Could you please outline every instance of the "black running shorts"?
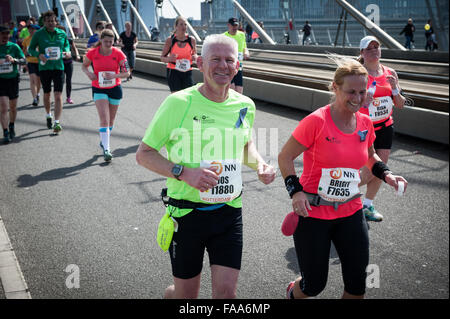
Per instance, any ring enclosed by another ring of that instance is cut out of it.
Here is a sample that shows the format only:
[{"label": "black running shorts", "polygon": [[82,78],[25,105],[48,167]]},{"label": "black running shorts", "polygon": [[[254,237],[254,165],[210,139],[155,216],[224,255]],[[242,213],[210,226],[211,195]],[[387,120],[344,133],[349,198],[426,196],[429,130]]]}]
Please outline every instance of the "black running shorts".
[{"label": "black running shorts", "polygon": [[375,131],[376,137],[375,141],[374,142],[374,146],[375,150],[382,149],[391,149],[393,140],[394,130],[393,125],[389,125],[391,126],[383,127],[379,130]]},{"label": "black running shorts", "polygon": [[362,209],[350,216],[331,220],[325,220],[308,217],[299,217],[299,222],[293,237],[301,274],[300,287],[303,293],[310,297],[318,295],[326,286],[330,261],[329,261],[331,242],[333,242],[340,259],[344,285],[344,289],[347,293],[355,295],[361,295],[365,294],[366,282],[366,270],[369,260],[369,240],[367,226]]},{"label": "black running shorts", "polygon": [[39,73],[42,86],[44,93],[50,93],[52,88],[52,83],[53,81],[54,92],[61,92],[63,91],[64,79],[64,70],[40,70]]},{"label": "black running shorts", "polygon": [[0,96],[6,96],[11,100],[17,99],[19,96],[19,82],[20,80],[18,75],[17,77],[13,78],[0,78]]},{"label": "black running shorts", "polygon": [[171,92],[174,92],[182,90],[190,87],[194,85],[194,83],[192,77],[192,69],[191,71],[183,72],[173,69],[171,69],[167,68],[167,78],[169,87]]},{"label": "black running shorts", "polygon": [[243,240],[242,233],[243,228],[241,208],[234,208],[228,205],[212,211],[204,211],[194,210],[188,214],[180,218],[175,218],[178,223],[178,231],[174,233],[173,239],[169,249],[172,267],[172,276],[182,279],[189,279],[194,277],[201,273],[205,248],[209,254],[210,265],[218,265],[232,268],[240,270],[241,264]]}]

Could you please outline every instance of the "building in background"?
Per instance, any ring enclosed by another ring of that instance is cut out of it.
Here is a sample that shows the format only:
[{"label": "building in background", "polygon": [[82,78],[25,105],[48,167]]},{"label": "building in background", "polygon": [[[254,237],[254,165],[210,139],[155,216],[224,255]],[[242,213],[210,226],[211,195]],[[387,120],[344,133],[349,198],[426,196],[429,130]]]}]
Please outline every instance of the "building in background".
[{"label": "building in background", "polygon": [[[337,32],[342,10],[335,0],[237,0],[256,21],[263,21],[266,32],[276,43],[284,43],[286,30],[289,18],[292,18],[295,29],[299,33],[307,19],[312,26],[312,43],[325,46],[333,45],[358,46],[359,40],[369,33],[352,17],[348,14],[344,31],[344,23],[342,23],[339,34]],[[431,17],[433,21],[433,27],[438,36],[438,40],[443,39],[448,43],[449,25],[449,1],[445,0],[348,0],[354,7],[367,17],[371,17],[385,31],[398,41],[403,44],[405,39],[399,34],[410,17],[412,18],[416,27],[414,38],[417,49],[423,49],[425,41],[424,26]],[[225,32],[228,18],[234,16],[240,18],[245,29],[246,24],[230,0],[219,0],[205,1],[200,2],[201,21],[189,20],[202,39],[208,34]],[[0,23],[5,23],[12,19],[18,22],[24,20],[30,15],[37,16],[55,5],[59,8],[59,20],[65,24],[59,4],[59,0],[0,0]],[[160,30],[160,39],[164,40],[169,35],[173,28],[173,19],[158,16],[154,0],[131,0],[148,28],[158,26]],[[137,21],[128,5],[122,10],[122,0],[101,0],[118,32],[124,31],[124,21],[131,21],[135,32],[141,40],[147,39],[147,35]],[[62,0],[63,6],[67,7],[74,4],[79,3],[88,19],[90,25],[93,30],[97,20],[107,20],[97,5],[97,0]],[[82,19],[75,31],[80,36],[87,37],[87,32]],[[72,22],[76,15],[70,10],[66,10]],[[163,1],[163,6],[170,6],[169,1]],[[448,50],[448,46],[440,45],[440,49]]]},{"label": "building in background", "polygon": [[[333,45],[335,40],[342,9],[335,0],[237,0],[256,21],[263,21],[265,30],[272,39],[278,43],[283,43],[284,35],[287,25],[286,19],[283,15],[283,9],[285,5],[290,5],[291,13],[297,31],[301,30],[306,20],[313,26],[314,41],[321,45]],[[379,9],[379,26],[399,42],[404,44],[404,37],[399,34],[410,17],[412,18],[416,27],[415,39],[416,47],[421,49],[426,40],[423,28],[429,18],[434,21],[433,25],[436,31],[439,31],[439,19],[445,30],[444,34],[448,40],[449,26],[449,2],[445,0],[394,0],[390,1],[358,0],[347,1],[363,14],[368,17],[375,15],[375,10]],[[239,12],[235,9],[230,0],[213,0],[211,6],[211,12],[213,24],[209,23],[210,19],[210,4],[206,3],[202,4],[201,9],[202,25],[208,25],[210,33],[221,32],[226,29],[226,24],[229,17],[234,16],[240,18]],[[349,46],[358,46],[361,38],[369,33],[352,17],[348,15],[347,20],[345,44]],[[343,37],[343,23],[338,40],[338,45],[342,45]]]}]

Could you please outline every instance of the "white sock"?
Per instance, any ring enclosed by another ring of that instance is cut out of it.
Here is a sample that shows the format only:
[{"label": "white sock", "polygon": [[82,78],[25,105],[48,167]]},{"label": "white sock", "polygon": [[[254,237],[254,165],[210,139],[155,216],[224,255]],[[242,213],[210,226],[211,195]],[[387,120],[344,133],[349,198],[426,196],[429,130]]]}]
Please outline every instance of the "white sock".
[{"label": "white sock", "polygon": [[100,127],[99,130],[101,140],[103,147],[105,150],[109,150],[109,136],[110,136],[109,132],[109,128],[107,127]]},{"label": "white sock", "polygon": [[364,197],[363,206],[369,207],[372,206],[373,200],[365,198]]},{"label": "white sock", "polygon": [[49,112],[46,116],[48,117],[46,118],[52,118],[52,114],[50,113]]}]

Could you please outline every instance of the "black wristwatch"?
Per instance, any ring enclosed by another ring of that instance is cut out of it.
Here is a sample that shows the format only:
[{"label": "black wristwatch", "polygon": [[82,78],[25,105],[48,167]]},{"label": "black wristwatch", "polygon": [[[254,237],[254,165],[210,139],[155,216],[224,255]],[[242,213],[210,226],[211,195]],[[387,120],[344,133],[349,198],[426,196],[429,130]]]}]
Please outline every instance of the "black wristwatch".
[{"label": "black wristwatch", "polygon": [[175,164],[171,170],[171,172],[176,179],[179,180],[181,179],[179,178],[183,171],[184,166],[177,164]]}]

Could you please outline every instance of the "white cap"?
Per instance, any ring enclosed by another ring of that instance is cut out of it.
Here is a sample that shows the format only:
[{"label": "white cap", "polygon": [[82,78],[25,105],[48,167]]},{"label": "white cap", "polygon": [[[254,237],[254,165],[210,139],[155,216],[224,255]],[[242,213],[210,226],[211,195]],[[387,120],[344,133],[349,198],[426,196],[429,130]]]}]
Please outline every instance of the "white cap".
[{"label": "white cap", "polygon": [[366,49],[373,40],[379,44],[380,44],[379,40],[373,36],[367,36],[362,39],[361,38],[360,45],[360,50]]}]

